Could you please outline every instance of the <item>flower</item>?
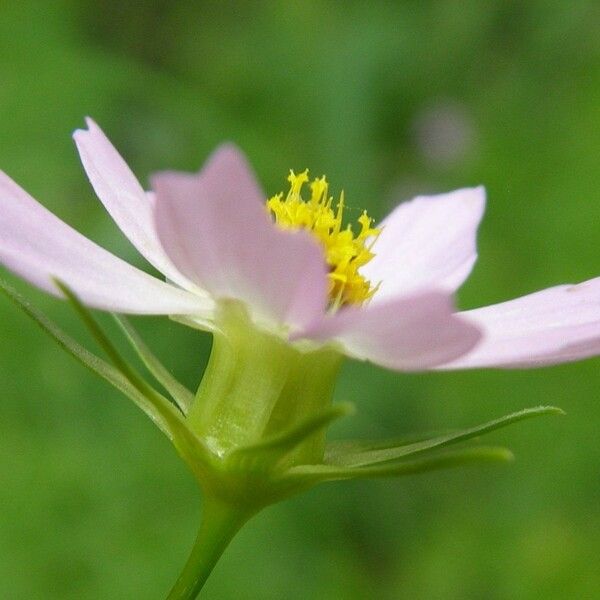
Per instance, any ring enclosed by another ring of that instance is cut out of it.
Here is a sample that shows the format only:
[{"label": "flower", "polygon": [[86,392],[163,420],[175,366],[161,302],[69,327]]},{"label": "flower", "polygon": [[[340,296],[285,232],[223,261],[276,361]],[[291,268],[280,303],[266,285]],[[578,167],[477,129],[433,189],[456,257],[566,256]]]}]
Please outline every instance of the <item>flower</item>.
[{"label": "flower", "polygon": [[[456,313],[451,298],[476,263],[476,230],[483,214],[485,200],[483,187],[415,199],[399,206],[376,227],[364,212],[356,230],[343,226],[344,197],[334,205],[325,177],[312,180],[308,199],[302,195],[309,173],[289,173],[290,192],[265,199],[242,153],[230,144],[218,148],[198,175],[165,171],[152,177],[152,192],[146,192],[95,122],[88,120],[88,129],[73,134],[91,184],[113,219],[141,254],[166,278],[163,282],[117,258],[61,221],[0,171],[0,263],[38,287],[69,299],[113,365],[84,349],[0,280],[0,288],[70,354],[133,400],[169,438],[196,477],[204,493],[203,519],[195,546],[169,598],[192,598],[199,592],[221,553],[241,526],[264,507],[326,481],[406,475],[468,463],[510,460],[511,453],[502,447],[448,447],[527,418],[562,412],[552,407],[531,408],[468,429],[414,442],[325,441],[328,424],[349,412],[348,404],[331,405],[335,380],[343,354],[398,370],[447,369],[492,366],[526,367],[573,360],[600,353],[600,278],[573,286],[558,286],[502,304]],[[96,323],[83,304],[112,312],[165,315],[214,334],[210,358],[196,395],[180,384],[147,348],[127,321],[116,317],[140,358],[171,399],[167,398],[127,363]]]},{"label": "flower", "polygon": [[[53,278],[64,281],[87,306],[116,312],[139,314],[168,314],[200,328],[218,331],[220,308],[232,299],[242,302],[258,329],[273,332],[298,348],[333,347],[344,354],[398,370],[447,369],[482,367],[530,367],[580,359],[600,353],[600,277],[577,285],[558,286],[511,301],[464,312],[455,312],[451,296],[470,273],[476,259],[476,231],[484,211],[485,195],[483,187],[461,189],[447,194],[418,197],[397,207],[374,229],[365,214],[358,234],[360,258],[349,256],[354,281],[365,288],[357,294],[360,301],[344,300],[332,308],[331,273],[335,271],[327,257],[329,233],[320,236],[304,223],[285,222],[283,196],[271,198],[268,205],[276,221],[265,210],[265,197],[241,152],[231,145],[218,147],[199,174],[164,172],[152,176],[152,192],[146,192],[99,127],[88,118],[88,129],[73,134],[86,172],[100,200],[132,244],[167,280],[162,282],[123,261],[87,239],[45,209],[7,176],[0,172],[0,261],[10,270],[50,293],[59,294]],[[330,203],[324,179],[312,182],[319,200]],[[307,175],[292,176],[297,201]]]}]

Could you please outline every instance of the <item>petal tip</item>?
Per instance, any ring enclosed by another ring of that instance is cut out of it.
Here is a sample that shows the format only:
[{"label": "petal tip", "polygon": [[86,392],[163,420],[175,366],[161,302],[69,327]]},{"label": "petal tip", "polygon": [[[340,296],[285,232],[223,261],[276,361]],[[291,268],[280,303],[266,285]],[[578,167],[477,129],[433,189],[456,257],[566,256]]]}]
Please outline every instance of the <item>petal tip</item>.
[{"label": "petal tip", "polygon": [[217,146],[211,153],[207,159],[202,169],[203,172],[213,166],[226,166],[230,169],[234,167],[240,167],[250,172],[252,172],[247,156],[244,152],[238,145],[231,141],[225,141]]},{"label": "petal tip", "polygon": [[87,127],[89,131],[96,130],[100,129],[96,122],[89,116],[85,116],[84,120]]},{"label": "petal tip", "polygon": [[476,206],[481,209],[485,207],[487,196],[486,189],[484,185],[479,185],[477,186],[460,189],[455,192],[456,194],[461,196],[462,200],[467,204],[470,204]]},{"label": "petal tip", "polygon": [[85,127],[78,128],[73,131],[72,137],[77,145],[84,140],[89,136],[101,132],[100,128],[91,117],[87,116],[85,118]]},{"label": "petal tip", "polygon": [[484,204],[486,203],[487,199],[487,192],[485,186],[481,184],[473,188],[473,191],[477,199]]}]

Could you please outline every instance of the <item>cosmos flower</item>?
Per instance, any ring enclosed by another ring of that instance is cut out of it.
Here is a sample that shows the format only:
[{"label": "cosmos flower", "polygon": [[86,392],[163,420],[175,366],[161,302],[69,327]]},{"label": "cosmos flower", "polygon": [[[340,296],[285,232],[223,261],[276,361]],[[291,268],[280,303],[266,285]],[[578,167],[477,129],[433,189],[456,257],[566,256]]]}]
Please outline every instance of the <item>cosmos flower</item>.
[{"label": "cosmos flower", "polygon": [[54,278],[64,281],[87,306],[119,313],[170,315],[190,325],[216,332],[221,326],[222,307],[235,300],[242,304],[256,329],[270,332],[302,350],[330,346],[349,356],[399,370],[446,369],[481,367],[528,367],[576,360],[600,353],[600,277],[577,285],[558,286],[507,302],[464,312],[455,312],[452,296],[469,274],[477,258],[476,232],[484,211],[485,193],[482,187],[461,189],[447,194],[418,197],[397,207],[376,228],[364,212],[355,228],[342,226],[344,199],[334,204],[324,177],[309,182],[307,173],[290,174],[290,191],[267,201],[242,153],[230,144],[219,147],[198,174],[163,172],[151,177],[152,192],[145,191],[112,144],[92,120],[87,121],[88,129],[75,131],[74,136],[85,170],[100,200],[132,244],[165,278],[164,282],[126,263],[75,231],[37,202],[6,175],[0,172],[0,262],[13,272],[46,291],[59,295]]},{"label": "cosmos flower", "polygon": [[[0,288],[70,354],[133,400],[168,437],[193,472],[203,492],[203,520],[192,553],[168,598],[195,598],[224,549],[240,527],[264,507],[326,481],[407,475],[464,464],[510,460],[506,448],[461,446],[467,440],[527,418],[561,412],[552,406],[528,409],[473,427],[415,441],[326,441],[326,429],[332,421],[349,413],[349,405],[332,403],[334,385],[343,354],[399,370],[447,369],[479,367],[528,367],[580,359],[600,353],[600,278],[576,285],[554,287],[516,300],[465,312],[455,311],[452,298],[476,262],[476,232],[484,211],[485,195],[482,187],[418,198],[400,205],[377,226],[364,211],[354,225],[343,225],[345,199],[332,200],[325,177],[309,180],[307,172],[289,174],[290,190],[266,200],[242,153],[230,144],[219,147],[198,174],[164,172],[151,177],[152,192],[146,192],[98,126],[88,119],[88,129],[74,135],[85,170],[100,200],[131,243],[165,279],[154,278],[101,248],[52,214],[0,171],[0,263],[46,292],[67,297],[113,365],[84,349],[0,280]],[[164,315],[214,334],[210,358],[195,395],[180,384],[146,347],[128,321],[116,317],[145,366],[170,397],[165,397],[131,367],[94,321],[84,305],[117,313]]]}]

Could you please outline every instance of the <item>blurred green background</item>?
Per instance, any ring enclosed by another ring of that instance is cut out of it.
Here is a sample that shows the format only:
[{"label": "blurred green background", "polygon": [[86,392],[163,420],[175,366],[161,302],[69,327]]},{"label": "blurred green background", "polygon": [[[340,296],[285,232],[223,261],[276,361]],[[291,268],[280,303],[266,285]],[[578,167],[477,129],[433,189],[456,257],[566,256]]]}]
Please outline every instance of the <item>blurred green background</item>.
[{"label": "blurred green background", "polygon": [[[86,234],[138,265],[143,264],[103,211],[81,171],[70,135],[88,113],[99,122],[144,182],[151,171],[168,168],[196,170],[213,147],[224,138],[234,140],[247,151],[268,193],[282,190],[289,167],[327,173],[333,189],[344,188],[349,206],[367,207],[376,218],[410,195],[484,183],[490,203],[480,236],[480,262],[458,298],[463,308],[498,301],[563,282],[575,282],[600,274],[600,234],[600,6],[592,0],[341,2],[215,2],[22,0],[0,4],[0,166],[44,204]],[[335,397],[357,403],[359,415],[335,426],[332,436],[390,437],[404,432],[466,426],[527,406],[550,403],[564,407],[568,417],[526,422],[486,439],[512,447],[518,458],[512,466],[461,470],[391,481],[331,484],[267,510],[250,522],[230,547],[206,587],[205,598],[246,600],[413,599],[585,599],[600,598],[600,446],[599,359],[539,371],[400,375],[357,362],[346,366]],[[0,598],[12,599],[163,598],[178,573],[195,537],[201,502],[191,476],[163,437],[136,408],[65,355],[10,303],[0,298]],[[182,380],[195,386],[205,363],[210,339],[162,319],[136,320],[149,343]],[[7,277],[85,343],[91,343],[66,306]]]}]

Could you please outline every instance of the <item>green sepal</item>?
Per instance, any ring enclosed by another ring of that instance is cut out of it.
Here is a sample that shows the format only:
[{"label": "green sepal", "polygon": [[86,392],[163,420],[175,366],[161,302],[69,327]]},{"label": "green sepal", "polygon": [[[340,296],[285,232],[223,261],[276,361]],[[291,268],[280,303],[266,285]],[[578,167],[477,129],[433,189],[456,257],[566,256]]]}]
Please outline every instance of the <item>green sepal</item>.
[{"label": "green sepal", "polygon": [[353,414],[355,410],[351,403],[338,403],[304,419],[286,430],[277,434],[262,439],[256,443],[240,447],[230,453],[227,460],[229,464],[259,465],[261,464],[270,466],[282,462],[300,444],[312,435],[326,429],[334,420]]},{"label": "green sepal", "polygon": [[121,315],[113,314],[114,318],[124,333],[130,344],[148,370],[170,395],[173,399],[181,411],[186,415],[194,399],[194,394],[190,391],[178,381],[149,349],[128,319]]},{"label": "green sepal", "polygon": [[123,359],[118,351],[96,322],[91,313],[80,301],[73,291],[65,284],[58,280],[54,281],[80,317],[86,327],[113,363],[116,368],[137,391],[148,400],[161,418],[169,437],[181,456],[196,474],[204,474],[206,470],[211,468],[211,454],[204,444],[188,427],[184,417],[178,409],[166,398],[151,386]]},{"label": "green sepal", "polygon": [[438,451],[429,456],[410,460],[396,461],[382,465],[355,467],[344,467],[332,465],[306,465],[296,466],[288,469],[282,479],[294,484],[309,486],[328,481],[393,477],[423,473],[429,471],[461,466],[493,462],[510,462],[515,458],[509,450],[503,447],[471,447],[467,448]]},{"label": "green sepal", "polygon": [[189,430],[182,415],[172,403],[146,383],[120,356],[117,351],[96,323],[91,315],[68,287],[58,281],[57,284],[116,366],[111,365],[82,346],[62,330],[8,284],[0,279],[0,290],[44,331],[64,350],[86,367],[112,385],[135,403],[172,442],[182,457],[195,473],[204,473],[210,464],[210,453],[203,443]]},{"label": "green sepal", "polygon": [[333,442],[327,445],[325,453],[325,463],[337,467],[362,467],[400,459],[409,456],[430,451],[474,438],[525,419],[554,414],[565,414],[562,410],[555,407],[548,406],[525,409],[474,427],[441,435],[428,439],[423,439],[410,443],[389,442],[386,444],[381,442]]}]

